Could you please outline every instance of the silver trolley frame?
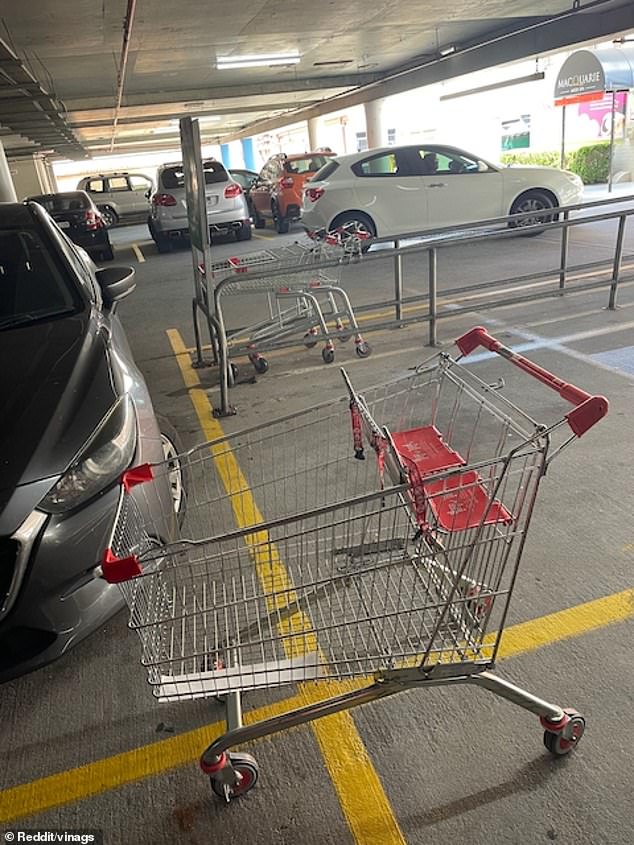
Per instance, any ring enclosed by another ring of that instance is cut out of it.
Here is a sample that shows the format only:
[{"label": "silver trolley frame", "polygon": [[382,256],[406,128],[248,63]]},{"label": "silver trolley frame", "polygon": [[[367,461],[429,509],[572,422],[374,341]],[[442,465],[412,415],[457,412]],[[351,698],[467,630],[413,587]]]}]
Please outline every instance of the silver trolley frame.
[{"label": "silver trolley frame", "polygon": [[[586,723],[582,715],[536,696],[493,672],[539,486],[550,460],[607,414],[608,401],[567,383],[500,343],[479,326],[456,340],[460,356],[439,353],[404,377],[359,394],[343,371],[348,396],[202,445],[162,464],[133,468],[123,479],[117,522],[99,574],[120,585],[142,645],[142,660],[155,696],[163,701],[223,696],[227,706],[227,730],[202,753],[200,765],[209,777],[213,791],[227,801],[248,791],[259,777],[254,757],[229,748],[414,687],[468,684],[487,690],[541,717],[545,746],[555,755],[569,754],[581,738]],[[478,347],[491,351],[549,387],[574,407],[553,425],[543,426],[504,396],[502,390],[479,379],[461,360]],[[336,695],[264,721],[242,726],[241,695],[250,690],[325,681]],[[187,477],[189,503],[179,539],[165,541],[146,519],[138,497],[152,494],[153,480],[177,469]]]}]

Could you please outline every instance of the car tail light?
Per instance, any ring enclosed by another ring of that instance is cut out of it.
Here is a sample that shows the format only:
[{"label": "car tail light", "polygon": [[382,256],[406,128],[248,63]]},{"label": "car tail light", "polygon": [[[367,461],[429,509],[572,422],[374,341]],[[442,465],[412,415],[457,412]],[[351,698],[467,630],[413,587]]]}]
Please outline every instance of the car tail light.
[{"label": "car tail light", "polygon": [[280,179],[280,186],[286,189],[294,187],[294,182],[293,178],[289,176],[285,176]]},{"label": "car tail light", "polygon": [[177,205],[177,200],[173,195],[166,193],[157,193],[152,196],[152,204],[158,206],[173,206]]},{"label": "car tail light", "polygon": [[224,192],[224,197],[228,199],[238,197],[242,192],[242,188],[236,183],[231,183],[225,187]]},{"label": "car tail light", "polygon": [[86,229],[91,230],[96,230],[104,227],[105,225],[104,221],[101,215],[92,210],[86,210],[84,220]]},{"label": "car tail light", "polygon": [[307,188],[305,191],[305,195],[308,200],[312,202],[316,202],[318,200],[323,196],[325,192],[325,188]]}]

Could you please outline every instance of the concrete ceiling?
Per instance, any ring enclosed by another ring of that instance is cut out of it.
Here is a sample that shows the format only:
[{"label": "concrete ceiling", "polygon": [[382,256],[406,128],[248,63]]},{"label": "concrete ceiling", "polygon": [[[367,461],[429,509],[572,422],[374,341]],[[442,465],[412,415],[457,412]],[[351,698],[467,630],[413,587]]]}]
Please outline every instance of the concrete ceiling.
[{"label": "concrete ceiling", "polygon": [[[178,135],[177,118],[186,114],[200,116],[203,141],[229,140],[301,117],[324,112],[486,66],[634,28],[634,4],[629,0],[596,0],[574,8],[569,0],[377,0],[373,3],[362,0],[232,0],[227,5],[201,0],[181,0],[177,3],[154,0],[45,0],[23,5],[0,0],[4,40],[40,89],[36,94],[49,96],[52,129],[38,133],[24,120],[16,121],[0,87],[0,134],[9,154],[37,148],[70,158],[79,154],[72,136],[91,154],[173,148]],[[298,51],[301,63],[292,66],[216,70],[216,57],[292,52]],[[35,88],[12,86],[23,93],[14,107],[22,109],[33,100]],[[122,63],[125,23],[130,23],[127,60]],[[454,55],[442,57],[439,52],[452,44],[457,48]],[[0,53],[0,74],[9,66]]]}]

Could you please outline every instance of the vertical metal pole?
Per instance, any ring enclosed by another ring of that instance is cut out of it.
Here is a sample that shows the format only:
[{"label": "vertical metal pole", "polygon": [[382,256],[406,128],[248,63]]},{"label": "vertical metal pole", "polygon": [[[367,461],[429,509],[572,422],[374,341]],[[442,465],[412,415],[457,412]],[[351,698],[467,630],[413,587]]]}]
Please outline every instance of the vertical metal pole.
[{"label": "vertical metal pole", "polygon": [[562,107],[561,141],[560,162],[560,167],[562,170],[565,169],[565,137],[566,115],[566,107],[564,104]]},{"label": "vertical metal pole", "polygon": [[[566,225],[562,228],[560,268],[559,279],[559,287],[563,295],[566,282],[568,259],[569,233],[570,227]],[[567,223],[569,219],[569,211],[563,211],[563,219],[564,223]]]},{"label": "vertical metal pole", "polygon": [[435,248],[429,248],[428,253],[429,281],[429,340],[428,345],[431,347],[437,347],[437,332],[436,328],[437,312],[437,256]]},{"label": "vertical metal pole", "polygon": [[608,310],[616,310],[616,304],[617,290],[619,281],[622,258],[624,235],[625,231],[626,219],[626,215],[620,215],[619,222],[613,267],[612,280],[610,290]]},{"label": "vertical metal pole", "polygon": [[192,301],[192,312],[196,351],[196,359],[192,366],[195,368],[202,368],[205,364],[202,353],[202,348],[200,334],[200,329],[198,317],[198,303],[195,296]]},{"label": "vertical metal pole", "polygon": [[[242,710],[241,693],[237,691],[227,694],[225,702],[226,719],[227,731],[231,731],[238,728],[242,727]],[[239,656],[237,650],[232,650],[232,666],[239,666]]]},{"label": "vertical metal pole", "polygon": [[612,189],[613,167],[614,140],[615,130],[615,120],[616,98],[616,92],[612,90],[611,125],[610,137],[609,158],[608,189],[608,193],[611,193]]},{"label": "vertical metal pole", "polygon": [[[397,321],[402,319],[402,306],[403,284],[403,271],[402,254],[397,254],[394,259],[394,287],[395,309],[395,318]],[[400,242],[397,238],[394,242],[395,249],[398,250],[400,246]]]}]

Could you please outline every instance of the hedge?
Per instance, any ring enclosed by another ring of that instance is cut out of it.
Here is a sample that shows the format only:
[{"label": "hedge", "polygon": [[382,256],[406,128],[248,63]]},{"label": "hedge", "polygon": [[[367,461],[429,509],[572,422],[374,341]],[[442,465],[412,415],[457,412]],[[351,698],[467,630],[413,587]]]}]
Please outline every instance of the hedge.
[{"label": "hedge", "polygon": [[[609,174],[609,142],[600,142],[591,145],[587,145],[565,155],[565,168],[579,175],[585,184],[594,184],[607,182]],[[517,164],[547,166],[559,168],[561,157],[560,151],[547,151],[543,152],[527,153],[515,152],[502,154],[501,161],[505,164]]]}]

